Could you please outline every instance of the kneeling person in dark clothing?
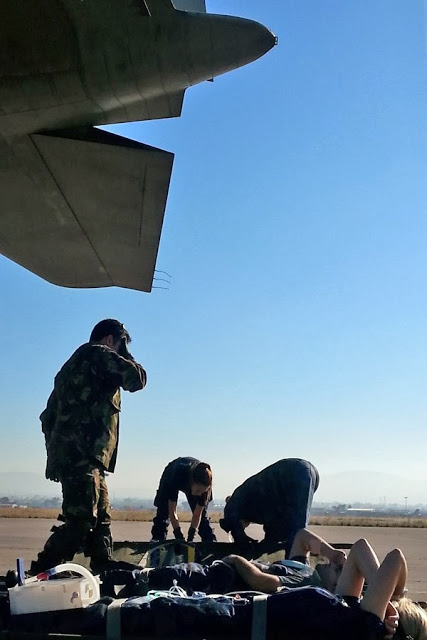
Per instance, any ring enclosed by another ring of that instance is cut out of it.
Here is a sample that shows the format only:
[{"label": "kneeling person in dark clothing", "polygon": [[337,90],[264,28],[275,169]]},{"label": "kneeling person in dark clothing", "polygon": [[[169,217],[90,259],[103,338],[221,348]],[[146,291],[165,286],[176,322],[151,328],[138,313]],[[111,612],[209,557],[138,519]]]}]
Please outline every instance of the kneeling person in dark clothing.
[{"label": "kneeling person in dark clothing", "polygon": [[227,500],[224,510],[224,518],[220,520],[220,525],[225,531],[230,532],[235,542],[244,544],[253,540],[243,532],[245,528],[251,522],[262,524],[265,532],[265,541],[278,542],[285,542],[285,550],[288,558],[297,531],[306,527],[308,523],[314,492],[318,489],[319,475],[317,470],[310,462],[300,459],[291,458],[280,460],[247,479],[243,484],[236,488],[232,495]]},{"label": "kneeling person in dark clothing", "polygon": [[184,539],[177,513],[177,505],[179,490],[185,494],[193,515],[188,533],[188,541],[193,542],[197,528],[203,542],[211,542],[217,540],[207,514],[207,507],[212,498],[212,472],[209,464],[200,461],[192,457],[181,457],[174,460],[167,465],[162,474],[154,502],[157,509],[151,532],[153,542],[166,540],[168,524],[172,524],[175,539]]}]

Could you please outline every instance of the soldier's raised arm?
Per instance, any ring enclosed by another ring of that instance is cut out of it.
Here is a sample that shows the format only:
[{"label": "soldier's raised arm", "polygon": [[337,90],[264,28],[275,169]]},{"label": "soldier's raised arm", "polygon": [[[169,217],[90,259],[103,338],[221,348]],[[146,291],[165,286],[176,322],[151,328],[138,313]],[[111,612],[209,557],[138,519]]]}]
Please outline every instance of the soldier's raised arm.
[{"label": "soldier's raised arm", "polygon": [[107,346],[103,345],[98,345],[98,355],[100,362],[100,369],[105,377],[112,378],[117,385],[128,391],[133,392],[143,389],[147,381],[147,375],[143,366],[136,362],[129,352],[127,358]]},{"label": "soldier's raised arm", "polygon": [[138,364],[128,350],[128,344],[132,341],[129,333],[123,324],[114,319],[107,319],[100,321],[93,329],[89,341],[89,345],[96,348],[96,352],[95,359],[98,358],[99,370],[99,375],[127,391],[133,392],[144,388],[146,384],[147,378],[146,373],[142,365]]}]

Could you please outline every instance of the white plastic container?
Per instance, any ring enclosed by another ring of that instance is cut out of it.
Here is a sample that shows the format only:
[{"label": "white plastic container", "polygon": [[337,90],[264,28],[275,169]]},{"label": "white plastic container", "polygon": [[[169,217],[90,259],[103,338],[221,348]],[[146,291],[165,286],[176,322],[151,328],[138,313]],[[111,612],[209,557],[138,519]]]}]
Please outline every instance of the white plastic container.
[{"label": "white plastic container", "polygon": [[100,596],[99,577],[95,576],[82,566],[72,563],[65,563],[46,572],[51,575],[65,571],[72,571],[81,575],[81,578],[69,578],[50,580],[40,580],[33,578],[26,580],[25,584],[8,589],[11,615],[16,615],[32,613],[82,608],[98,600]]}]

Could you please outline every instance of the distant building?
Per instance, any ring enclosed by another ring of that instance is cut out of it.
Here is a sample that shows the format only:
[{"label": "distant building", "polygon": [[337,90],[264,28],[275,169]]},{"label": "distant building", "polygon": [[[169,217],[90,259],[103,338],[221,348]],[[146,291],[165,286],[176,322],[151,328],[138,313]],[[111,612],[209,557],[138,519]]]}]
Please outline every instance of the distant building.
[{"label": "distant building", "polygon": [[358,514],[370,514],[375,512],[377,511],[373,508],[358,508],[350,507],[346,509],[346,513],[357,515]]}]

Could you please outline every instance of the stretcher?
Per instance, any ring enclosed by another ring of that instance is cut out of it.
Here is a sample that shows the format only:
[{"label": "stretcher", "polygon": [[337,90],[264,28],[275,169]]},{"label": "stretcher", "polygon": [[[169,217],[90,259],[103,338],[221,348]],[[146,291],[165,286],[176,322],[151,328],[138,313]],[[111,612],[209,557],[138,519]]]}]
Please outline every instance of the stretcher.
[{"label": "stretcher", "polygon": [[[114,559],[119,562],[124,562],[143,567],[158,566],[179,562],[197,562],[209,564],[230,554],[237,554],[247,558],[264,558],[279,559],[281,553],[284,558],[283,545],[275,543],[257,542],[243,547],[234,543],[211,542],[185,543],[178,541],[169,541],[161,545],[147,542],[135,542],[126,541],[114,543]],[[49,627],[42,631],[31,626],[31,621],[27,621],[23,628],[17,628],[16,620],[7,619],[6,611],[7,589],[4,581],[0,579],[0,595],[3,605],[0,610],[0,640],[101,640],[157,640],[182,640],[183,636],[178,634],[168,635],[163,633],[126,635],[121,632],[121,607],[125,601],[117,599],[108,605],[105,621],[105,631],[103,635],[96,634],[57,633],[57,629]],[[252,601],[252,618],[251,633],[239,634],[235,628],[231,634],[221,634],[221,640],[261,640],[265,638],[266,616],[266,595],[256,594]],[[185,633],[185,640],[219,640],[218,633],[213,634],[195,629]],[[334,548],[349,549],[352,545],[348,543],[334,543]],[[59,612],[65,616],[66,612]]]}]

